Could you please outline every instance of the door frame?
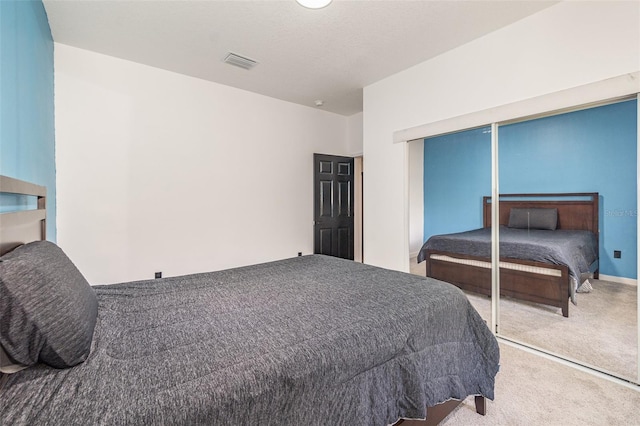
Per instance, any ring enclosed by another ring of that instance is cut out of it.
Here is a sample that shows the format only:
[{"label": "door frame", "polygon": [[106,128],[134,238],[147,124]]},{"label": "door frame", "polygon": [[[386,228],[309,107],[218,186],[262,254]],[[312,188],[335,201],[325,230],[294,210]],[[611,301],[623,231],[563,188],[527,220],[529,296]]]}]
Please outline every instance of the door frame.
[{"label": "door frame", "polygon": [[364,252],[363,229],[363,195],[364,177],[363,156],[359,155],[354,157],[354,261],[364,263]]}]

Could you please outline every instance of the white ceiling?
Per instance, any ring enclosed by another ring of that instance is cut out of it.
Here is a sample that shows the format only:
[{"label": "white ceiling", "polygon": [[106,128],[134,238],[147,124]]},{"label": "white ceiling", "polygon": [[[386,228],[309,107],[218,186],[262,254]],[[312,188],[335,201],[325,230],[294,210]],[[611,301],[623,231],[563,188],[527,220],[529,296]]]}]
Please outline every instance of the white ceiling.
[{"label": "white ceiling", "polygon": [[[482,0],[366,1],[335,0],[325,9],[312,10],[301,7],[294,0],[230,1],[158,0],[154,1],[44,0],[53,37],[56,42],[129,60],[312,107],[318,98],[324,101],[323,109],[347,116],[362,111],[362,88],[377,81],[452,49],[557,3],[539,0],[486,1]],[[221,62],[229,51],[256,60],[259,64],[249,71]]]}]

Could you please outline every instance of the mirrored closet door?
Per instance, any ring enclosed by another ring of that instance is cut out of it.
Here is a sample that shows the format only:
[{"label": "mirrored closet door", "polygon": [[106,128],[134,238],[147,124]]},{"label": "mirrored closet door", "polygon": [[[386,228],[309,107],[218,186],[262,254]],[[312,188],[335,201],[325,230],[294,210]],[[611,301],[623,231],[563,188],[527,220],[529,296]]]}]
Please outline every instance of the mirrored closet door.
[{"label": "mirrored closet door", "polygon": [[[420,176],[423,198],[418,201],[423,209],[423,246],[418,255],[420,272],[460,286],[481,315],[500,337],[636,383],[640,382],[638,374],[638,295],[637,288],[638,242],[637,236],[638,220],[638,98],[634,96],[561,112],[482,126],[410,142],[423,144],[420,151],[424,169]],[[492,279],[492,265],[497,265],[483,233],[490,234],[499,250],[501,297],[492,301],[486,282]],[[522,232],[540,243],[542,233],[556,239],[554,249],[517,245],[512,234]],[[577,243],[565,241],[561,235],[565,232],[578,234]],[[460,244],[463,235],[472,239]],[[501,193],[499,204],[492,202]]]},{"label": "mirrored closet door", "polygon": [[[499,125],[499,186],[501,194],[520,194],[500,203],[501,215],[505,217],[500,234],[501,258],[513,256],[512,249],[526,254],[533,268],[543,261],[568,266],[556,270],[541,270],[540,274],[559,273],[557,279],[533,273],[524,292],[531,297],[510,297],[503,292],[500,301],[499,335],[623,378],[637,380],[637,255],[637,100],[632,99],[564,113]],[[558,286],[567,281],[564,274],[568,274],[570,299],[564,310],[552,303],[556,293],[563,294],[566,290]],[[501,278],[502,288],[512,285],[512,278]],[[526,234],[521,244],[519,239],[521,234]]]}]

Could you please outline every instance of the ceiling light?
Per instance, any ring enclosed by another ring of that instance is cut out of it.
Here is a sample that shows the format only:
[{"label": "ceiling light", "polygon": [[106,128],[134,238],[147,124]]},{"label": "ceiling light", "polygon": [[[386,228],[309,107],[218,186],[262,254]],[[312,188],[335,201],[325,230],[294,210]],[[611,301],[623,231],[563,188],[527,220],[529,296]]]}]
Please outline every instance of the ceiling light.
[{"label": "ceiling light", "polygon": [[296,0],[299,4],[307,8],[312,9],[318,9],[323,8],[327,6],[331,3],[332,0]]},{"label": "ceiling light", "polygon": [[315,104],[316,107],[322,107],[324,105],[324,101],[322,100],[315,100],[314,104]]}]

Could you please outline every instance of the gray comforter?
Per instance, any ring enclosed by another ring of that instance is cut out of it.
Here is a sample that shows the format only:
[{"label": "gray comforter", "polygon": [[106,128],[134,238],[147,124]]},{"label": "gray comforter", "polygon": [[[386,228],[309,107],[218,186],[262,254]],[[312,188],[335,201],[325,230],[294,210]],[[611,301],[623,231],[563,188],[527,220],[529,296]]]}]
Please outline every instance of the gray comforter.
[{"label": "gray comforter", "polygon": [[[570,230],[536,230],[518,229],[501,226],[499,231],[500,245],[500,257],[527,260],[567,266],[571,277],[576,284],[580,284],[580,275],[590,271],[590,265],[598,259],[596,235],[590,231]],[[432,236],[426,241],[418,255],[418,263],[426,259],[426,250],[435,250],[491,258],[491,228],[483,228],[459,233]],[[574,296],[575,286],[571,286],[571,299],[575,302]]]},{"label": "gray comforter", "polygon": [[451,399],[480,393],[493,400],[494,378],[498,370],[499,354],[496,340],[460,290],[443,282],[330,257],[314,255],[230,270],[172,278],[94,287],[99,301],[99,312],[90,357],[82,364],[62,371],[39,365],[9,376],[0,390],[0,424],[120,425],[169,424],[284,425],[387,425],[402,417],[425,418],[425,407]]}]

